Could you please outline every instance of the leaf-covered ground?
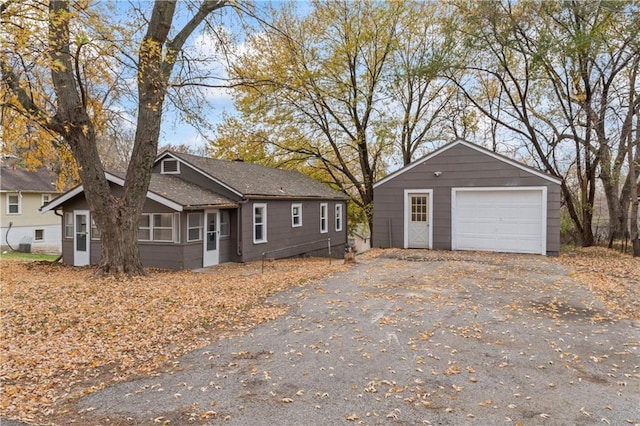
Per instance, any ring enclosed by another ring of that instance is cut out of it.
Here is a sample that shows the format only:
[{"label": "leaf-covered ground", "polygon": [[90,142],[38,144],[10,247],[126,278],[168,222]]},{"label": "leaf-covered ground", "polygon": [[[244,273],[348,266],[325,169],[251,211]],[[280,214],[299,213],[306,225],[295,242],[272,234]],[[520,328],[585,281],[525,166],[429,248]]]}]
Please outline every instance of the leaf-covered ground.
[{"label": "leaf-covered ground", "polygon": [[260,262],[241,265],[220,265],[208,273],[151,271],[148,276],[121,280],[95,277],[92,270],[42,262],[23,262],[4,260],[0,261],[1,286],[0,377],[1,383],[0,416],[31,421],[41,421],[57,411],[61,402],[96,390],[111,382],[124,380],[135,375],[149,373],[176,357],[220,338],[281,315],[286,311],[286,307],[265,305],[264,300],[272,294],[346,268],[342,261],[333,261],[330,266],[328,259],[300,259],[267,262],[263,274]]},{"label": "leaf-covered ground", "polygon": [[609,308],[617,312],[620,317],[630,317],[640,320],[640,258],[634,258],[630,255],[599,247],[592,247],[588,248],[581,248],[563,252],[557,260],[571,269],[571,278],[585,285],[599,296]]},{"label": "leaf-covered ground", "polygon": [[[287,307],[265,304],[266,298],[275,293],[346,268],[341,261],[330,266],[326,258],[268,262],[263,274],[260,263],[241,265],[224,265],[214,268],[211,273],[151,271],[147,277],[119,280],[94,277],[92,269],[81,269],[41,262],[31,263],[2,260],[0,264],[2,282],[0,308],[2,327],[0,334],[0,378],[1,382],[0,417],[44,422],[53,415],[63,415],[64,402],[95,391],[109,384],[143,374],[152,374],[178,356],[216,340],[223,336],[238,333],[250,327],[283,314]],[[640,318],[640,261],[612,251],[594,248],[571,251],[550,260],[571,268],[570,276],[600,296],[610,309],[622,317]],[[374,250],[362,256],[373,258],[386,252]],[[447,253],[448,261],[465,254]]]}]

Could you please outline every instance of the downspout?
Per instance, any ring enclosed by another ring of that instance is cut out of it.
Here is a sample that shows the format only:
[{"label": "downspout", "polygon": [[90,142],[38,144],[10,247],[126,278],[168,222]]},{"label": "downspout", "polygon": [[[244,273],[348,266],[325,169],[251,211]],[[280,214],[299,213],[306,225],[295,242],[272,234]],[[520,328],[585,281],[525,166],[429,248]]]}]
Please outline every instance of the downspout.
[{"label": "downspout", "polygon": [[242,258],[242,233],[241,235],[242,229],[242,205],[246,204],[249,200],[242,200],[238,202],[237,213],[237,238],[236,253],[238,257]]},{"label": "downspout", "polygon": [[9,223],[9,225],[5,235],[5,240],[7,244],[11,251],[15,252],[16,250],[11,246],[9,242],[8,237],[9,232],[12,227],[13,224],[11,220]]},{"label": "downspout", "polygon": [[[59,256],[50,263],[56,263],[62,260],[63,256],[62,249],[62,245],[61,248],[61,252]],[[62,221],[64,220],[64,215],[58,212],[58,209],[54,209],[54,214],[62,218]],[[64,226],[64,222],[61,223],[63,223],[63,227]],[[64,233],[64,228],[63,231]]]}]

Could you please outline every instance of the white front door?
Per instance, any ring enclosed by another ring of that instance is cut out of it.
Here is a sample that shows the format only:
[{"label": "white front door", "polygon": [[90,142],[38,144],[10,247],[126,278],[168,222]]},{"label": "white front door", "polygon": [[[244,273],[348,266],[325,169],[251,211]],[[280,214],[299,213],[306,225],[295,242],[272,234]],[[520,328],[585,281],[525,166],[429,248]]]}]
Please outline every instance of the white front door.
[{"label": "white front door", "polygon": [[85,210],[75,210],[74,215],[74,266],[84,266],[90,264],[90,258],[89,211]]},{"label": "white front door", "polygon": [[431,248],[431,240],[430,219],[431,215],[430,208],[430,193],[425,192],[423,193],[408,193],[406,200],[406,215],[405,219],[407,224],[406,233],[406,248]]},{"label": "white front door", "polygon": [[219,214],[218,210],[207,210],[205,213],[205,237],[204,244],[203,267],[219,264]]}]

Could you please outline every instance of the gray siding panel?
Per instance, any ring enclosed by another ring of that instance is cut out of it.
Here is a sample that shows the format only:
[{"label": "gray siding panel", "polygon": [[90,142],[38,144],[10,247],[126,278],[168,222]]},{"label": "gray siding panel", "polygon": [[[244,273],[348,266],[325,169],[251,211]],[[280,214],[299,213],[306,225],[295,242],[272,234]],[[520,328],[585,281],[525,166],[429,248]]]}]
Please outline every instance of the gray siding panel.
[{"label": "gray siding panel", "polygon": [[[341,258],[344,254],[344,248],[347,242],[346,202],[327,201],[328,209],[328,233],[320,233],[320,203],[324,201],[307,200],[303,201],[291,200],[252,200],[242,206],[242,261],[249,261],[261,259],[264,252],[267,258],[290,257],[312,253],[328,255],[328,238],[331,238],[331,246],[342,247],[337,252],[332,248],[332,256]],[[257,202],[267,204],[267,243],[253,244],[253,206]],[[291,220],[291,203],[302,203],[302,227],[292,227]],[[343,205],[343,231],[335,231],[335,206],[338,202]]]},{"label": "gray siding panel", "polygon": [[[547,252],[551,254],[559,252],[560,185],[463,145],[457,145],[419,164],[411,169],[376,187],[374,191],[374,215],[372,235],[372,246],[385,248],[390,247],[404,247],[404,189],[433,189],[433,198],[431,206],[433,210],[433,249],[451,250],[451,189],[458,187],[496,187],[547,186]],[[439,177],[434,176],[435,171],[441,172]]]}]

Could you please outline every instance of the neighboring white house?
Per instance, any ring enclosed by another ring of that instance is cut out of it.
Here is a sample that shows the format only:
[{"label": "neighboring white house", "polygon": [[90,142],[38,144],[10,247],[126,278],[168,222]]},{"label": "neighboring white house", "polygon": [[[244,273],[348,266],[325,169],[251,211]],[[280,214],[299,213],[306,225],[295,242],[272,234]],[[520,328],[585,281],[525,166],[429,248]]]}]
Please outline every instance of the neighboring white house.
[{"label": "neighboring white house", "polygon": [[45,169],[29,171],[15,167],[11,164],[2,164],[0,171],[0,246],[3,251],[11,249],[15,250],[48,253],[61,253],[61,218],[53,212],[41,213],[40,208],[58,195],[55,185],[55,176]]}]

